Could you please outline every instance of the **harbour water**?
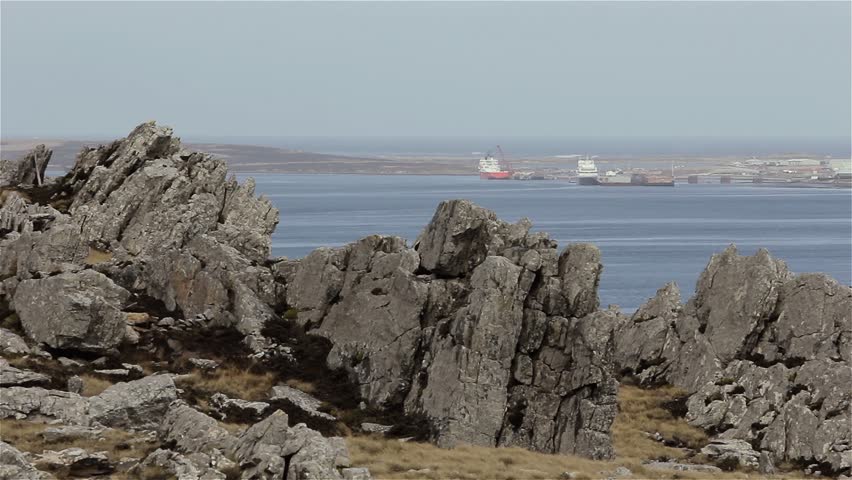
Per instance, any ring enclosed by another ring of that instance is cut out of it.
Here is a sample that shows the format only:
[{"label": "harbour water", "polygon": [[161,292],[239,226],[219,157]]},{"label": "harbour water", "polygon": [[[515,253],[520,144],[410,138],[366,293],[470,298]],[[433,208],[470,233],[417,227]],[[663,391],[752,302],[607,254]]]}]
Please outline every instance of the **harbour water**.
[{"label": "harbour water", "polygon": [[787,262],[793,272],[825,272],[844,284],[852,284],[852,192],[846,190],[718,185],[679,185],[674,188],[614,188],[584,187],[557,181],[484,181],[472,176],[256,175],[257,193],[266,195],[280,210],[281,221],[273,237],[273,255],[300,258],[319,246],[340,246],[371,234],[398,235],[413,243],[441,200],[464,198],[495,211],[501,219],[514,222],[526,215],[533,223],[533,230],[548,232],[562,247],[573,242],[593,242],[601,248],[604,268],[600,286],[601,305],[616,304],[626,311],[634,310],[666,282],[677,281],[685,300],[692,294],[696,280],[712,254],[735,242],[741,253],[750,254],[763,247]]}]

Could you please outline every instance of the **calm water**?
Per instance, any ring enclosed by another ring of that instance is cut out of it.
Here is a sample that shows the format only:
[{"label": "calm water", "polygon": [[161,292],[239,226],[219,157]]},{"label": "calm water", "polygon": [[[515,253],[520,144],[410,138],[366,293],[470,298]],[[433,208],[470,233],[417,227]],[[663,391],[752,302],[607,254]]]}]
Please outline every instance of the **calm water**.
[{"label": "calm water", "polygon": [[339,246],[373,233],[403,236],[411,243],[431,218],[439,201],[463,197],[495,211],[502,219],[513,222],[524,216],[533,220],[533,229],[547,232],[563,246],[572,242],[593,242],[602,249],[604,269],[600,291],[602,304],[618,304],[625,310],[634,310],[667,281],[676,281],[687,298],[693,290],[698,276],[712,254],[735,242],[742,253],[750,254],[762,246],[786,261],[794,272],[826,272],[845,284],[852,284],[852,191],[712,185],[679,185],[674,188],[623,188],[583,187],[560,182],[483,182],[476,177],[420,176],[264,175],[257,177],[257,192],[268,196],[281,211],[281,221],[273,237],[273,255],[299,258],[320,246]]}]

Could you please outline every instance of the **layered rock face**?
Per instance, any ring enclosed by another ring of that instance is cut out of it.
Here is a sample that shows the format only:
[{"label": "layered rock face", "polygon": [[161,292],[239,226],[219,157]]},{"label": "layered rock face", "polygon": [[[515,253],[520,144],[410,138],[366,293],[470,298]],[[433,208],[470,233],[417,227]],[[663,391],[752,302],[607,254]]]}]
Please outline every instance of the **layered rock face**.
[{"label": "layered rock face", "polygon": [[[82,305],[109,305],[108,317],[125,306],[126,295],[103,295],[101,290],[87,288],[84,280],[92,274],[76,273],[89,263],[128,291],[162,301],[167,308],[188,317],[203,316],[205,320],[220,324],[235,324],[245,335],[257,330],[274,315],[271,305],[277,304],[276,289],[269,269],[259,268],[269,257],[270,235],[278,221],[278,212],[267,200],[255,198],[253,181],[240,185],[233,179],[226,179],[226,163],[207,154],[184,151],[171,129],[151,123],[141,124],[127,138],[81,152],[73,169],[53,186],[55,196],[69,203],[67,215],[49,207],[29,208],[20,200],[6,200],[0,213],[0,222],[5,228],[5,238],[0,241],[0,277],[7,300],[23,316],[42,320],[27,322],[33,331],[53,328],[50,318],[69,310],[80,310]],[[41,291],[56,287],[73,289],[75,281],[91,298],[67,298],[76,305],[54,305],[53,312],[31,309]],[[80,331],[117,322],[99,318],[87,325],[77,321]],[[80,279],[37,279],[45,275],[72,272]],[[89,342],[93,348],[111,348],[119,339],[117,334],[103,345]],[[55,347],[72,340],[38,338]],[[19,285],[25,291],[19,296],[14,292]]]},{"label": "layered rock face", "polygon": [[616,359],[620,369],[637,377],[645,384],[670,383],[689,391],[687,420],[725,439],[748,441],[755,450],[768,452],[777,461],[825,464],[823,470],[842,471],[852,468],[852,440],[850,346],[852,334],[852,290],[821,274],[792,275],[784,263],[771,257],[764,249],[752,256],[739,256],[734,246],[713,257],[699,279],[694,297],[683,306],[676,285],[666,285],[618,331]]},{"label": "layered rock face", "polygon": [[609,429],[616,413],[616,384],[612,363],[612,333],[620,318],[613,312],[598,312],[597,284],[601,270],[599,250],[592,245],[571,245],[560,254],[546,234],[530,233],[527,219],[512,225],[498,220],[494,213],[463,200],[442,202],[412,249],[400,238],[372,236],[342,248],[317,250],[301,261],[284,261],[272,267],[287,285],[286,304],[299,310],[298,319],[314,334],[327,338],[333,346],[326,361],[333,368],[346,368],[366,402],[377,408],[401,408],[407,413],[426,417],[438,444],[514,445],[551,453],[570,453],[605,459],[613,455]]}]

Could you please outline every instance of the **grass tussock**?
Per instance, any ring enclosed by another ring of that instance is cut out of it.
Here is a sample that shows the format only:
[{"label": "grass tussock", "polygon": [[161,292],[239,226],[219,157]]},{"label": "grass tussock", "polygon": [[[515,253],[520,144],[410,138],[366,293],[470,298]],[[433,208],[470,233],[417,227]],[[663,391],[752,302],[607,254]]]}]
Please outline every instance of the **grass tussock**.
[{"label": "grass tussock", "polygon": [[106,429],[99,438],[91,439],[86,438],[67,440],[60,442],[47,442],[40,433],[51,426],[44,423],[23,420],[5,419],[0,419],[0,439],[12,445],[21,451],[39,455],[46,450],[60,450],[70,448],[81,448],[90,452],[105,451],[111,461],[117,461],[124,457],[132,457],[143,458],[156,449],[157,445],[143,442],[132,442],[138,435],[119,429]]},{"label": "grass tussock", "polygon": [[294,378],[286,380],[285,384],[290,387],[301,391],[310,394],[316,393],[316,387],[313,383],[298,379]]},{"label": "grass tussock", "polygon": [[98,395],[114,384],[114,383],[101,377],[96,376],[86,373],[84,373],[79,376],[83,381],[83,389],[81,393],[82,396],[89,397]]},{"label": "grass tussock", "polygon": [[90,265],[94,265],[108,262],[112,260],[113,254],[110,252],[103,251],[90,247],[89,252],[87,256],[84,261],[84,263]]},{"label": "grass tussock", "polygon": [[669,386],[650,389],[642,389],[636,386],[622,385],[619,388],[619,413],[613,426],[614,447],[618,456],[623,457],[643,459],[680,459],[686,456],[686,450],[667,446],[648,437],[647,433],[653,434],[658,431],[663,438],[692,449],[698,449],[707,443],[707,436],[701,429],[691,426],[682,418],[676,417],[666,405],[685,397],[685,393],[674,387]]},{"label": "grass tussock", "polygon": [[257,373],[244,369],[232,367],[221,367],[211,372],[204,372],[195,370],[187,376],[180,378],[179,383],[181,388],[191,387],[199,392],[210,394],[217,393],[222,393],[230,397],[253,401],[266,399],[272,387],[277,381],[275,374],[271,372]]}]

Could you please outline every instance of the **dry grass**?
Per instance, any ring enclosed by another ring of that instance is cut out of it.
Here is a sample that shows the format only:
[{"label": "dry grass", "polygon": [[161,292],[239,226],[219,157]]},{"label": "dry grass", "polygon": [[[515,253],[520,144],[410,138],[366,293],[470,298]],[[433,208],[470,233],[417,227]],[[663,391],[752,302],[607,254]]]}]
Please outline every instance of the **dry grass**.
[{"label": "dry grass", "polygon": [[40,454],[46,450],[58,450],[75,447],[84,449],[90,452],[105,451],[112,461],[117,461],[122,457],[132,457],[143,458],[155,449],[158,445],[142,442],[131,442],[136,437],[132,433],[118,429],[108,429],[103,432],[100,439],[76,439],[54,443],[45,441],[41,434],[49,425],[42,423],[10,419],[0,419],[0,439],[12,445],[19,450],[35,454]]},{"label": "dry grass", "polygon": [[108,380],[86,373],[84,373],[79,376],[83,381],[83,389],[80,395],[87,397],[96,396],[114,384]]},{"label": "dry grass", "polygon": [[347,438],[353,465],[368,467],[376,479],[394,480],[403,479],[452,479],[515,480],[559,479],[564,472],[576,472],[577,478],[594,479],[607,478],[607,474],[622,465],[633,472],[632,478],[655,479],[734,479],[785,478],[781,476],[762,476],[755,473],[737,472],[717,474],[704,474],[648,469],[642,461],[664,457],[679,459],[687,456],[684,450],[665,446],[649,438],[643,432],[658,432],[666,438],[678,440],[690,446],[701,446],[707,439],[702,431],[690,426],[681,418],[677,418],[662,406],[666,403],[679,398],[683,393],[671,387],[648,390],[622,385],[619,394],[620,411],[613,427],[614,442],[617,458],[611,461],[595,461],[574,456],[542,454],[518,448],[490,448],[463,445],[453,449],[442,449],[429,444],[406,442],[374,436],[359,436]]},{"label": "dry grass", "polygon": [[267,399],[272,386],[276,384],[276,375],[270,372],[262,373],[256,373],[233,367],[221,367],[210,373],[194,370],[190,375],[180,378],[178,382],[182,388],[189,387],[208,393],[222,393],[230,397],[253,401]]},{"label": "dry grass", "polygon": [[639,459],[655,459],[662,458],[681,459],[686,455],[683,450],[666,446],[650,438],[645,434],[658,432],[666,439],[674,440],[690,448],[699,448],[707,443],[707,437],[701,429],[691,426],[682,418],[675,418],[672,413],[663,407],[665,403],[675,400],[683,396],[685,393],[673,387],[662,387],[654,389],[641,389],[635,386],[621,385],[619,389],[619,413],[613,426],[614,447],[618,456]]},{"label": "dry grass", "polygon": [[107,252],[103,251],[90,247],[89,252],[87,256],[84,261],[85,264],[93,265],[101,263],[105,263],[111,261],[113,256],[112,252]]},{"label": "dry grass", "polygon": [[288,386],[309,394],[313,394],[316,392],[316,388],[315,384],[297,379],[293,378],[288,380],[284,383]]}]

